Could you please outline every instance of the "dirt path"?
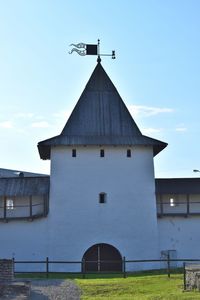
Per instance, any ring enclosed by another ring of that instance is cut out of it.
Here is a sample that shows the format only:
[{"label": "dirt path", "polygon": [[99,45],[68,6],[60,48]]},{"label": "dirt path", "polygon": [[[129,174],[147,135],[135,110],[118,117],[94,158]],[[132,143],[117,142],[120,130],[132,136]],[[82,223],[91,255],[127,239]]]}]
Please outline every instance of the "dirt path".
[{"label": "dirt path", "polygon": [[14,281],[8,285],[4,283],[0,284],[0,300],[79,300],[80,298],[81,292],[78,286],[71,280],[56,280],[52,279],[48,280],[35,280],[29,279],[31,280],[19,281]]},{"label": "dirt path", "polygon": [[31,300],[79,300],[80,298],[81,293],[79,287],[77,287],[73,281],[69,280],[32,280],[31,283]]}]

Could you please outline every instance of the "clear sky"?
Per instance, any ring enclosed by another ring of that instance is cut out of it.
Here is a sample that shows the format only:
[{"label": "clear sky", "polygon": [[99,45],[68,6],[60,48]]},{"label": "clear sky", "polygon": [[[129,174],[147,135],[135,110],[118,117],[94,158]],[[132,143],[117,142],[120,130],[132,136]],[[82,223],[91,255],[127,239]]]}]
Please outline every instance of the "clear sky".
[{"label": "clear sky", "polygon": [[121,1],[105,0],[98,1],[94,0],[75,1],[61,0],[0,0],[0,138],[1,142],[0,153],[0,167],[34,172],[49,173],[49,161],[40,160],[37,148],[37,142],[59,134],[86,84],[96,64],[96,57],[91,56],[82,57],[76,54],[69,55],[69,44],[82,42],[96,44],[98,37],[101,41],[101,52],[110,53],[112,49],[116,49],[116,60],[106,57],[102,58],[102,64],[128,107],[143,134],[159,139],[168,143],[168,147],[155,157],[155,172],[157,177],[191,177],[199,175],[193,173],[192,169],[200,169],[200,111],[200,0],[125,0]]}]

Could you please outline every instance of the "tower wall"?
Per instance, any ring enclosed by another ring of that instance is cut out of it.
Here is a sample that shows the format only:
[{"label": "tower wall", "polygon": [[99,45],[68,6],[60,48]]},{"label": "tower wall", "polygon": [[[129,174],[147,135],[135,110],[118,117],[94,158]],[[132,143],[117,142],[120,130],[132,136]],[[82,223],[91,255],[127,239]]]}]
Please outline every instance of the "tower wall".
[{"label": "tower wall", "polygon": [[[158,258],[158,248],[157,225],[153,157],[153,152],[151,147],[138,146],[131,148],[132,154],[129,159],[126,155],[127,148],[122,146],[116,147],[104,147],[105,157],[100,157],[100,147],[90,146],[76,148],[77,157],[72,157],[72,147],[60,146],[51,148],[51,173],[50,196],[50,209],[48,218],[49,238],[49,255],[52,259],[67,260],[81,260],[84,253],[91,246],[98,243],[105,243],[110,244],[117,248],[126,259],[147,259]],[[106,193],[106,203],[99,203],[99,193]]]}]

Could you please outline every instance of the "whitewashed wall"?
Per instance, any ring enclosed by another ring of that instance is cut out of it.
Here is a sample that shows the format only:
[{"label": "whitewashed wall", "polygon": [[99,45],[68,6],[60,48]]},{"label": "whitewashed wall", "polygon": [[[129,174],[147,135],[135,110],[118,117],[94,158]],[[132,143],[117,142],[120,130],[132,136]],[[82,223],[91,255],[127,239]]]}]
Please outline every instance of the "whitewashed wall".
[{"label": "whitewashed wall", "polygon": [[[102,159],[99,155],[100,147],[77,147],[77,157],[73,158],[71,153],[72,147],[53,147],[51,154],[50,212],[48,217],[49,237],[49,254],[52,259],[71,260],[81,260],[84,253],[88,248],[97,243],[107,243],[113,245],[120,251],[121,255],[129,259],[140,259],[157,258],[159,254],[158,246],[157,225],[155,193],[153,159],[152,148],[148,147],[136,147],[132,148],[132,158],[126,158],[126,148],[120,147],[104,147],[106,156]],[[103,204],[99,204],[98,199],[98,194],[104,191],[107,195],[107,203]]]},{"label": "whitewashed wall", "polygon": [[[13,257],[17,260],[44,260],[48,254],[47,239],[47,230],[48,232],[47,220],[46,218],[36,219],[32,221],[27,218],[27,220],[16,220],[8,219],[8,223],[2,220],[0,222],[0,258],[13,258]],[[14,200],[14,208],[7,210],[7,218],[24,217],[30,217],[29,197],[9,197]],[[43,197],[35,196],[32,199],[33,207],[33,214],[39,214],[43,212],[43,205],[35,205],[44,201]],[[16,265],[16,270],[28,270],[31,266],[31,270],[45,270],[45,266],[39,265]],[[3,208],[4,202],[2,196],[0,200],[1,211],[0,218],[3,218]]]},{"label": "whitewashed wall", "polygon": [[[48,254],[47,239],[48,226],[47,225],[47,219],[42,218],[32,221],[27,220],[9,221],[8,223],[0,222],[0,258],[11,258],[13,257],[17,260],[44,260]],[[45,265],[16,265],[16,270],[32,270],[45,270]]]},{"label": "whitewashed wall", "polygon": [[180,217],[164,217],[158,220],[158,228],[159,234],[160,250],[177,250],[177,258],[189,258],[200,259],[200,216],[189,216],[188,218]]},{"label": "whitewashed wall", "polygon": [[[132,147],[132,158],[126,158],[126,147],[105,147],[105,158],[99,156],[100,147],[77,147],[77,157],[73,158],[71,154],[72,148],[68,147],[56,147],[52,149],[51,158],[50,201],[50,210],[47,218],[30,221],[11,221],[7,223],[0,222],[0,257],[9,258],[13,256],[18,260],[34,260],[43,259],[47,256],[53,260],[81,260],[86,250],[93,245],[99,243],[107,243],[117,248],[126,259],[147,259],[158,258],[160,254],[158,241],[154,175],[152,147]],[[80,270],[80,265],[71,265],[65,268],[61,265],[57,265],[62,270],[69,271]],[[107,194],[106,204],[99,204],[99,195],[102,191]],[[144,264],[142,268],[152,268],[152,264]],[[142,265],[134,266],[129,264],[128,269],[138,268]],[[52,265],[49,270],[54,270]]]}]

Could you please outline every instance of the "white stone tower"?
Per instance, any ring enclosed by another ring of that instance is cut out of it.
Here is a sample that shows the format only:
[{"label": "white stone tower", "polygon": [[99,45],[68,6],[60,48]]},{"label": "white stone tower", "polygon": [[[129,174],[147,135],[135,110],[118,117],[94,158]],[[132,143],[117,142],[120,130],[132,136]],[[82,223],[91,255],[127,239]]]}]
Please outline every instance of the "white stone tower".
[{"label": "white stone tower", "polygon": [[[145,136],[141,133],[112,82],[104,70],[100,62],[98,62],[80,98],[60,135],[38,143],[38,147],[41,159],[51,159],[50,192],[50,207],[48,219],[48,237],[49,257],[53,259],[66,260],[79,260],[83,259],[96,261],[100,263],[86,263],[87,270],[121,270],[121,264],[106,263],[107,260],[120,260],[124,256],[128,259],[146,259],[159,258],[155,188],[153,157],[166,147],[165,143]],[[133,268],[130,264],[129,269]]]}]

